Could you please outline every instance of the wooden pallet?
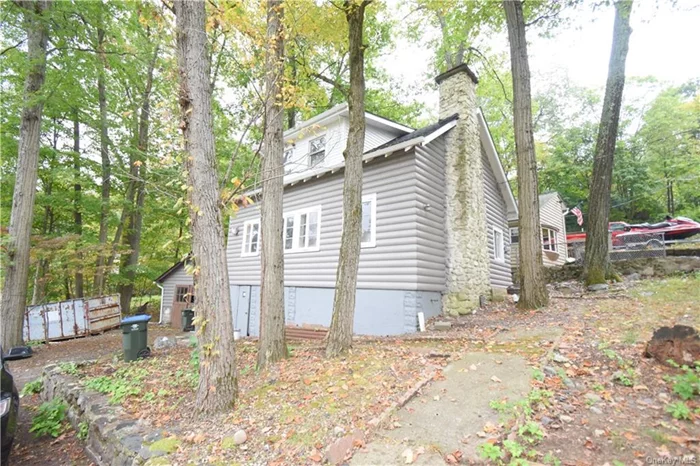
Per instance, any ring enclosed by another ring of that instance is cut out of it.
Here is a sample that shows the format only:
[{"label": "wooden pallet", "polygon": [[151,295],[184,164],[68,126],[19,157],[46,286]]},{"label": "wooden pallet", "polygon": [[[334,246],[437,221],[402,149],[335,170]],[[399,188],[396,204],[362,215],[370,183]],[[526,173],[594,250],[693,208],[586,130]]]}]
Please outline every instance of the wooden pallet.
[{"label": "wooden pallet", "polygon": [[324,328],[313,327],[295,326],[287,326],[285,329],[286,340],[323,340],[328,332],[328,329]]}]

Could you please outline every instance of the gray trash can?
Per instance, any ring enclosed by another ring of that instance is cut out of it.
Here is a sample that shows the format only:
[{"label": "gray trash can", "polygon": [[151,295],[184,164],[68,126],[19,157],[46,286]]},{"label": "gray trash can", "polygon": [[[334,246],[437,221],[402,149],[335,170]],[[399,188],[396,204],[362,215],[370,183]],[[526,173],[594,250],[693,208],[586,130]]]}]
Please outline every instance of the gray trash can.
[{"label": "gray trash can", "polygon": [[139,358],[148,357],[150,354],[150,349],[147,345],[147,326],[151,316],[149,315],[139,315],[126,318],[122,320],[120,325],[123,336],[124,361],[133,361]]}]

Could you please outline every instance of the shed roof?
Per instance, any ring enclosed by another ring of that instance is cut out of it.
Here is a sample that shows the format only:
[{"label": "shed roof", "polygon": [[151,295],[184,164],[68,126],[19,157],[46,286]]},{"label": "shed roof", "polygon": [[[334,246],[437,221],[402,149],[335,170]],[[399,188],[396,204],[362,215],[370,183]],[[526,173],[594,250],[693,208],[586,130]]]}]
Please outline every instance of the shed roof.
[{"label": "shed roof", "polygon": [[154,280],[157,283],[161,283],[169,276],[185,265],[186,261],[188,261],[190,257],[189,256],[183,260],[178,262],[172,266],[168,269],[162,274]]}]

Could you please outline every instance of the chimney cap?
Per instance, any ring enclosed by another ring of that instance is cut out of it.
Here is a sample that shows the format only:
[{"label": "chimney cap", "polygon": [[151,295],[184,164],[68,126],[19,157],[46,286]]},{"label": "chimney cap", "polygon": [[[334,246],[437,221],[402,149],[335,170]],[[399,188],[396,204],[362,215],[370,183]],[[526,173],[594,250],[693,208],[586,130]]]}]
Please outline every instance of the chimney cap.
[{"label": "chimney cap", "polygon": [[465,63],[458,65],[447,71],[439,75],[435,79],[436,83],[439,84],[448,78],[452,76],[461,72],[466,72],[467,74],[475,84],[478,84],[478,78],[474,73]]}]

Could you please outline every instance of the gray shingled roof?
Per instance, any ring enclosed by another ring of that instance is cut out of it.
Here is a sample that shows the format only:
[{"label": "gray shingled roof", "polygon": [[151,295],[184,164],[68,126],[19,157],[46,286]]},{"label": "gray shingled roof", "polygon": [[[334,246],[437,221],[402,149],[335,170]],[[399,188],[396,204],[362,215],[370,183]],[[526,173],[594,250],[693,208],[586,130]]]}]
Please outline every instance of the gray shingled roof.
[{"label": "gray shingled roof", "polygon": [[373,148],[365,152],[366,153],[373,152],[399,144],[410,140],[429,135],[440,129],[443,126],[453,121],[458,119],[458,114],[453,114],[455,115],[440,120],[436,123],[424,127],[391,140],[379,146]]}]

